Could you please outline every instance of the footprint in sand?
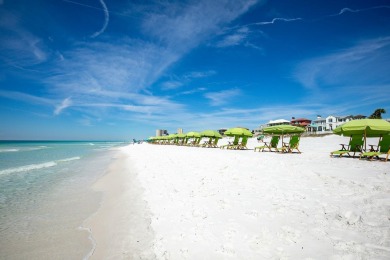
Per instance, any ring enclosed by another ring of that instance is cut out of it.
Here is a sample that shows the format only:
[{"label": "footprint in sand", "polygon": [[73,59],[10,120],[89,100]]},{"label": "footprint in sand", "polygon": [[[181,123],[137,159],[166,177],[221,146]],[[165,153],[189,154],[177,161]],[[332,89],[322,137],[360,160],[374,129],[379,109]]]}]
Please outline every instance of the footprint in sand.
[{"label": "footprint in sand", "polygon": [[245,214],[251,217],[258,218],[259,214],[258,211],[254,210],[249,211],[245,212]]},{"label": "footprint in sand", "polygon": [[228,256],[234,257],[236,253],[235,252],[234,247],[231,245],[222,245],[220,249],[216,251],[218,252]]},{"label": "footprint in sand", "polygon": [[301,232],[301,231],[295,229],[289,226],[284,226],[281,228],[281,232],[278,232],[278,237],[283,240],[290,244],[296,243],[300,242]]},{"label": "footprint in sand", "polygon": [[220,209],[223,210],[228,209],[230,208],[230,204],[228,200],[219,200],[218,203]]},{"label": "footprint in sand", "polygon": [[206,219],[208,216],[208,215],[205,211],[201,210],[198,210],[196,209],[192,211],[192,213],[193,217],[198,218]]},{"label": "footprint in sand", "polygon": [[273,250],[271,250],[270,244],[273,239],[272,235],[271,234],[268,230],[263,230],[261,234],[257,236],[254,237],[248,241],[249,248],[254,251],[260,254],[263,258],[268,259],[272,258],[273,254]]}]

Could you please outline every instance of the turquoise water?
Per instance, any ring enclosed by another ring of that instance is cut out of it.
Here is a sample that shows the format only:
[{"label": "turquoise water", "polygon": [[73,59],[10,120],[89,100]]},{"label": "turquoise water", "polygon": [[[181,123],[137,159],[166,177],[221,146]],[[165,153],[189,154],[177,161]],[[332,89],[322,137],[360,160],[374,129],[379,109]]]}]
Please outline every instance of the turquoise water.
[{"label": "turquoise water", "polygon": [[90,236],[90,232],[82,227],[84,220],[98,209],[101,199],[101,195],[91,189],[92,184],[105,173],[108,165],[115,160],[116,148],[126,144],[115,142],[22,142],[0,141],[0,148],[0,259],[81,259],[88,255],[93,246]]}]

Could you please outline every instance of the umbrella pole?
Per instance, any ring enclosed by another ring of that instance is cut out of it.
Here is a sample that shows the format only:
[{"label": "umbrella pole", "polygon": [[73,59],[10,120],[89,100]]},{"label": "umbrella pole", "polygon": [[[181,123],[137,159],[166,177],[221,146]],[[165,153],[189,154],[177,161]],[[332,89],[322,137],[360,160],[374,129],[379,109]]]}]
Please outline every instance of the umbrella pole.
[{"label": "umbrella pole", "polygon": [[367,144],[366,137],[367,139],[366,130],[365,128],[364,135],[364,146],[365,144],[364,150],[366,153],[367,149],[366,148]]}]

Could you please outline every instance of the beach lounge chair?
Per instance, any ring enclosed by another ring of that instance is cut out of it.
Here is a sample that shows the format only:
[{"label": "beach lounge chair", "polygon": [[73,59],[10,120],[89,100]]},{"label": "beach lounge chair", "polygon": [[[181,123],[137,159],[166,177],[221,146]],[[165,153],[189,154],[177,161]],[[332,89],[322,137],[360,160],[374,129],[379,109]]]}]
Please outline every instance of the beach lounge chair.
[{"label": "beach lounge chair", "polygon": [[299,145],[300,137],[299,135],[293,135],[295,136],[291,136],[289,142],[287,143],[283,142],[283,146],[281,148],[277,148],[278,153],[279,152],[292,153],[294,149],[298,151],[298,153],[301,153],[299,149],[298,150]]},{"label": "beach lounge chair", "polygon": [[210,147],[213,148],[218,148],[218,142],[220,138],[216,137],[214,137],[211,143]]},{"label": "beach lounge chair", "polygon": [[371,160],[375,157],[378,159],[380,159],[379,155],[386,155],[385,162],[388,160],[390,153],[390,135],[386,135],[382,137],[379,142],[376,150],[368,152],[365,152],[360,155],[360,159],[362,159],[362,157],[366,157]]},{"label": "beach lounge chair", "polygon": [[330,153],[330,156],[337,155],[340,157],[341,157],[345,154],[351,157],[350,153],[354,152],[353,153],[352,157],[355,156],[356,152],[362,152],[362,148],[364,143],[363,136],[364,135],[352,135],[350,138],[350,140],[348,145],[344,144],[339,144],[342,146],[340,150],[334,151]]},{"label": "beach lounge chair", "polygon": [[263,146],[255,147],[254,150],[255,152],[258,148],[259,151],[264,151],[264,149],[269,149],[267,150],[272,151],[272,148],[276,150],[279,142],[280,137],[279,135],[276,135],[272,136],[271,141],[269,143],[265,141]]},{"label": "beach lounge chair", "polygon": [[230,141],[228,144],[220,146],[220,149],[225,149],[223,148],[229,149],[231,147],[238,145],[239,139],[240,137],[239,136],[235,136],[235,137],[232,143]]},{"label": "beach lounge chair", "polygon": [[236,145],[229,146],[228,149],[243,150],[248,149],[247,147],[248,137],[244,136],[243,138],[242,136],[242,140],[241,143],[239,143]]}]

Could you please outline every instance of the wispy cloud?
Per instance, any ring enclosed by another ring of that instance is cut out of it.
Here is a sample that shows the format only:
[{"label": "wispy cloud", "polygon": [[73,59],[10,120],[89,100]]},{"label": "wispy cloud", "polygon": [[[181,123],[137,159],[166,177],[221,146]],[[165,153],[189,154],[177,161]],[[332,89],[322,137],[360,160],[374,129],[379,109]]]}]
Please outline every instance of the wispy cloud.
[{"label": "wispy cloud", "polygon": [[314,89],[319,87],[334,86],[372,84],[379,84],[388,83],[387,68],[390,68],[390,37],[375,39],[361,42],[356,45],[346,49],[337,51],[333,53],[306,60],[298,64],[293,76],[305,87],[309,89]]},{"label": "wispy cloud", "polygon": [[27,69],[32,66],[40,64],[47,61],[50,57],[52,53],[43,40],[32,33],[25,29],[21,23],[23,19],[17,15],[0,9],[0,30],[2,33],[0,44],[0,48],[2,51],[0,58],[4,63],[15,68],[22,69]]},{"label": "wispy cloud", "polygon": [[203,87],[199,87],[199,88],[192,89],[190,90],[177,93],[176,95],[188,95],[196,93],[203,92],[207,89]]},{"label": "wispy cloud", "polygon": [[50,99],[36,96],[25,93],[14,91],[0,90],[0,96],[9,99],[21,101],[26,103],[42,105],[49,106],[54,106],[55,101],[54,101]]},{"label": "wispy cloud", "polygon": [[[190,5],[181,5],[165,3],[152,12],[147,16],[143,25],[144,30],[164,43],[168,46],[176,48],[178,51],[185,52],[190,48],[197,46],[201,41],[217,31],[223,26],[236,18],[258,2],[254,0],[248,1],[199,1],[195,2]],[[171,10],[168,12],[161,12],[161,10]]]},{"label": "wispy cloud", "polygon": [[100,2],[103,8],[104,14],[104,23],[101,29],[90,36],[93,38],[97,37],[98,36],[103,33],[106,29],[108,25],[109,21],[109,12],[107,7],[104,1],[102,0],[100,0]]},{"label": "wispy cloud", "polygon": [[380,5],[382,6],[375,6],[367,8],[359,9],[354,9],[346,7],[347,8],[343,8],[336,14],[332,14],[328,16],[338,16],[348,12],[355,13],[367,11],[377,9],[390,9],[390,6],[384,5]]},{"label": "wispy cloud", "polygon": [[197,79],[206,78],[210,77],[216,74],[217,73],[213,70],[208,70],[210,71],[194,71],[186,73],[180,76],[175,75],[171,75],[169,76],[170,80],[164,81],[161,85],[163,90],[169,90],[176,89],[192,82]]},{"label": "wispy cloud", "polygon": [[71,106],[72,105],[72,101],[70,97],[69,97],[65,99],[57,106],[56,107],[54,111],[55,116],[56,115],[59,115],[63,110]]},{"label": "wispy cloud", "polygon": [[266,21],[262,22],[253,23],[253,25],[266,25],[273,24],[277,22],[290,22],[302,20],[302,18],[274,18],[270,21]]},{"label": "wispy cloud", "polygon": [[245,41],[248,36],[248,35],[250,32],[248,27],[241,27],[229,34],[224,36],[222,40],[221,40],[216,43],[216,47],[225,47],[236,46],[241,44]]},{"label": "wispy cloud", "polygon": [[210,100],[210,104],[213,106],[218,106],[223,105],[229,102],[234,98],[241,94],[241,91],[238,89],[228,89],[230,90],[226,90],[214,92],[209,92],[204,94],[205,97]]}]

